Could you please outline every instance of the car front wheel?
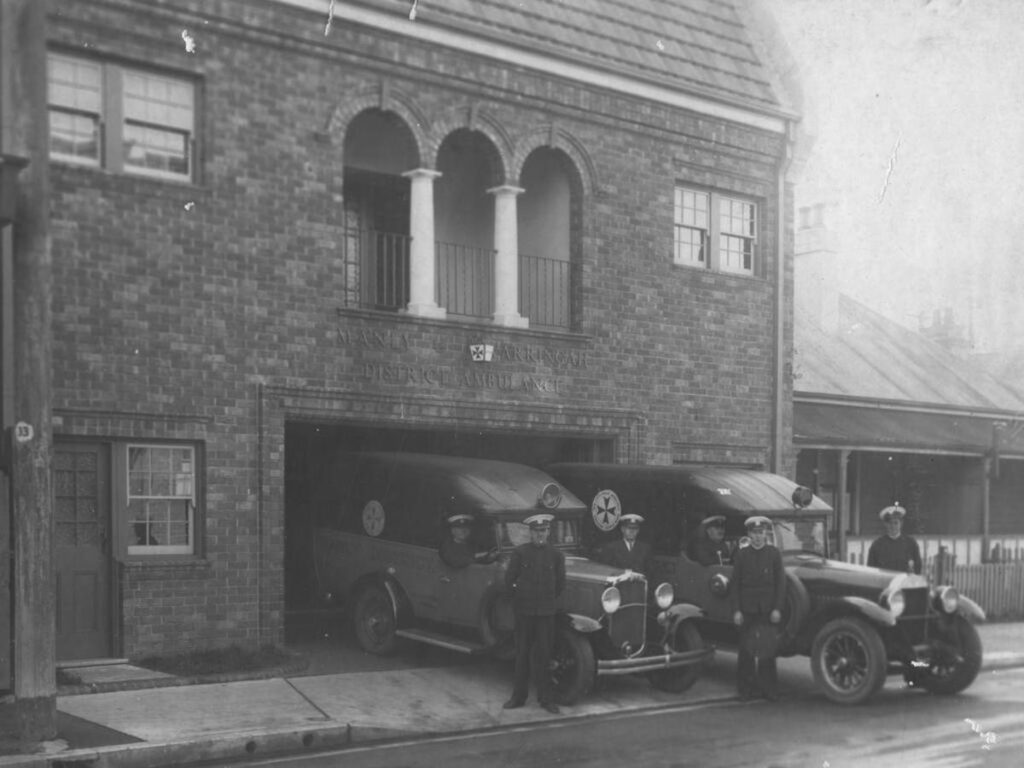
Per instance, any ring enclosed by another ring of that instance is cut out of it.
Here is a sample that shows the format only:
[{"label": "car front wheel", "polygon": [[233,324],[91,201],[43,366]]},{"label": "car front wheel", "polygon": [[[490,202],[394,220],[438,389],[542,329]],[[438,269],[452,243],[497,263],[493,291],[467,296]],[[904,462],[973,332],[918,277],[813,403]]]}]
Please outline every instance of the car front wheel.
[{"label": "car front wheel", "polygon": [[355,601],[353,618],[356,637],[360,645],[365,651],[378,655],[388,655],[394,652],[397,646],[396,628],[397,624],[393,606],[390,597],[382,586],[372,585],[366,587],[359,592]]},{"label": "car front wheel", "polygon": [[852,705],[865,701],[880,689],[884,683],[887,671],[887,661],[885,647],[877,631],[863,620],[853,617],[842,617],[829,622],[820,630],[814,640],[811,658],[813,675],[816,683],[829,699],[837,703]]},{"label": "car front wheel", "polygon": [[571,705],[588,693],[592,686],[596,675],[596,663],[592,647],[586,638],[567,627],[559,627],[556,631],[555,641],[551,659],[551,684],[554,697],[559,704]]},{"label": "car front wheel", "polygon": [[[692,664],[685,666],[650,672],[648,678],[652,686],[656,689],[671,693],[680,693],[684,692],[694,685],[700,674],[702,664]],[[685,621],[678,624],[674,629],[669,638],[669,651],[676,652],[695,651],[704,647],[703,641],[699,632],[693,621]]]},{"label": "car front wheel", "polygon": [[939,635],[943,641],[939,651],[919,679],[921,685],[927,690],[936,694],[947,695],[956,694],[967,688],[975,679],[981,667],[982,659],[982,647],[979,635],[975,627],[964,617],[958,615],[953,617],[951,626]]}]

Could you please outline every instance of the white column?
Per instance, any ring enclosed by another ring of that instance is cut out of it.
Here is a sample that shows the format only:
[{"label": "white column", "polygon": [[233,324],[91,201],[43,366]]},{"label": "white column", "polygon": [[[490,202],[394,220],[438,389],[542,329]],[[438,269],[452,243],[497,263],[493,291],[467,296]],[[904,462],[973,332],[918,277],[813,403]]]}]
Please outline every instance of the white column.
[{"label": "white column", "polygon": [[410,281],[410,296],[406,311],[412,315],[435,318],[444,318],[447,310],[437,305],[435,292],[436,276],[436,259],[435,250],[433,181],[442,174],[434,170],[419,168],[401,174],[410,179]]},{"label": "white column", "polygon": [[494,248],[496,252],[494,274],[494,299],[495,305],[493,318],[496,325],[513,327],[528,327],[528,320],[520,315],[518,309],[519,277],[519,262],[517,228],[517,196],[525,190],[508,184],[486,190],[495,197],[494,220]]}]

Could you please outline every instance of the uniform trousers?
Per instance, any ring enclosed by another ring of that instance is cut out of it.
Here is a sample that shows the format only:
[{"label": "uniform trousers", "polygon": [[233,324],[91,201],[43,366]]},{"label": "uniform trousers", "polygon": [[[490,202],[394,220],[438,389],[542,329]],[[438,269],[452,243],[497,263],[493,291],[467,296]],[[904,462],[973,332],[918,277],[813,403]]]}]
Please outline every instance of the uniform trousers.
[{"label": "uniform trousers", "polygon": [[515,641],[516,645],[515,678],[512,700],[524,703],[527,698],[531,676],[539,704],[554,703],[551,695],[550,660],[554,641],[555,615],[527,615],[516,612],[515,617]]},{"label": "uniform trousers", "polygon": [[759,692],[764,696],[773,697],[778,696],[777,670],[775,640],[779,627],[771,623],[768,615],[744,612],[742,626],[740,632],[737,665],[737,689],[741,696],[753,695]]}]

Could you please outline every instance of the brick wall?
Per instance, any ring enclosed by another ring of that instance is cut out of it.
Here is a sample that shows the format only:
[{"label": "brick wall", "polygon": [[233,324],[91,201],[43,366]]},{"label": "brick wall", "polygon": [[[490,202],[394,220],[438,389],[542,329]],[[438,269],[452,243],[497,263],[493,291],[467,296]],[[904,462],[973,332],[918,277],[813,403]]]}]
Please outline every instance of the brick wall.
[{"label": "brick wall", "polygon": [[[205,527],[203,564],[131,564],[121,571],[125,654],[214,644],[281,641],[284,423],[288,417],[375,420],[386,423],[491,425],[502,418],[514,430],[616,435],[618,457],[658,463],[679,459],[723,460],[738,452],[765,463],[771,447],[777,163],[784,144],[778,136],[524,71],[341,24],[325,38],[321,16],[242,2],[156,4],[62,1],[50,16],[53,45],[198,75],[201,83],[200,177],[197,184],[179,184],[52,164],[56,434],[146,437],[188,434],[205,445]],[[547,334],[344,310],[341,243],[342,143],[353,100],[414,106],[426,168],[448,130],[471,124],[497,139],[507,173],[515,173],[518,144],[533,136],[568,135],[586,194],[581,204],[582,312],[580,333]],[[677,181],[755,197],[760,206],[760,274],[752,279],[672,266],[672,192]],[[495,342],[504,356],[484,371],[468,362],[468,343]],[[186,52],[180,36],[185,27],[196,37],[196,53]]]}]

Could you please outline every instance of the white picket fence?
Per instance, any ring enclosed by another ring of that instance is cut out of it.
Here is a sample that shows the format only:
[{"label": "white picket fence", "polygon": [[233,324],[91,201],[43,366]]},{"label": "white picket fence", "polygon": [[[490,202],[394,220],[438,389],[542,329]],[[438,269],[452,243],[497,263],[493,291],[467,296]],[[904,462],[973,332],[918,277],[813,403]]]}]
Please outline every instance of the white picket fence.
[{"label": "white picket fence", "polygon": [[[956,536],[914,535],[920,547],[925,566],[943,550],[953,557],[956,565],[970,565],[993,562],[1009,562],[1024,561],[1024,535],[989,537],[989,547],[987,556],[983,556],[984,542],[982,536]],[[866,564],[868,550],[875,537],[847,537],[847,561],[853,563]]]}]

